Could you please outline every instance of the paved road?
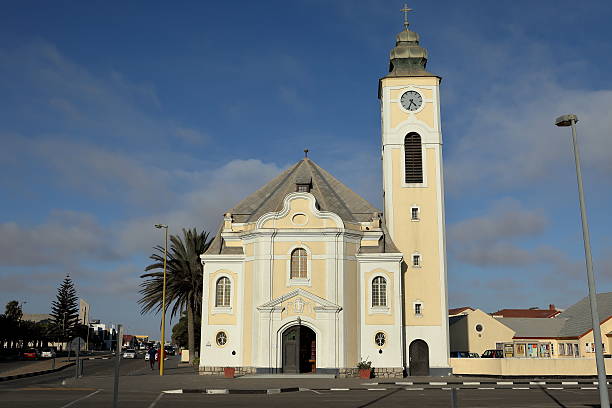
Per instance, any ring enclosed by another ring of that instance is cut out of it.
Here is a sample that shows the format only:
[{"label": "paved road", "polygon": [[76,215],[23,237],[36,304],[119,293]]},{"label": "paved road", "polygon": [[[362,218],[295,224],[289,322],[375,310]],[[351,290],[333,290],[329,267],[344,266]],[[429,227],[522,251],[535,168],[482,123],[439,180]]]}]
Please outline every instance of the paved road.
[{"label": "paved road", "polygon": [[[160,390],[194,386],[206,382],[210,384],[224,383],[222,379],[212,379],[195,376],[190,368],[177,368],[177,357],[171,357],[167,364],[167,376],[160,378],[157,371],[151,371],[142,359],[134,360],[121,360],[120,407],[142,408],[199,407],[205,406],[226,407],[246,406],[257,407],[325,408],[406,407],[450,407],[450,391],[438,389],[415,390],[409,391],[405,387],[390,385],[376,387],[385,390],[359,391],[306,391],[267,395],[250,395],[162,394]],[[72,368],[43,376],[27,378],[0,383],[0,407],[57,408],[106,408],[112,405],[112,386],[113,360],[86,360],[85,377],[75,381]],[[526,390],[501,389],[491,390],[459,390],[457,395],[459,407],[597,407],[598,395],[597,390],[579,390],[575,389],[551,390],[543,388]],[[236,387],[246,388],[245,380],[232,382]]]}]

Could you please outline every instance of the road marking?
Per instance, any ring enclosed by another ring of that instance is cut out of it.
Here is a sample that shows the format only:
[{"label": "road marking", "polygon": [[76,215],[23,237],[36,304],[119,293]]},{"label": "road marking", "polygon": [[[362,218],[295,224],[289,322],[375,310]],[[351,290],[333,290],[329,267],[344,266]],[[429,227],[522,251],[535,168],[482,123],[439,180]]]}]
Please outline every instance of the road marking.
[{"label": "road marking", "polygon": [[512,389],[517,390],[528,390],[531,388],[527,387],[512,387]]},{"label": "road marking", "polygon": [[463,385],[480,385],[480,382],[463,382]]},{"label": "road marking", "polygon": [[61,407],[62,408],[66,408],[71,406],[96,394],[103,390],[102,389],[98,389],[98,390],[78,399],[71,402]]},{"label": "road marking", "polygon": [[399,385],[413,385],[413,382],[397,382],[394,384]]},{"label": "road marking", "polygon": [[388,389],[386,388],[369,388],[366,390],[371,391],[384,391]]},{"label": "road marking", "polygon": [[164,393],[162,392],[161,392],[154,401],[150,404],[148,408],[154,408],[159,400],[160,400]]},{"label": "road marking", "polygon": [[580,387],[581,389],[586,390],[597,390],[597,387]]},{"label": "road marking", "polygon": [[374,382],[372,383],[362,383],[362,385],[378,385],[378,382]]},{"label": "road marking", "polygon": [[418,391],[416,390],[420,391],[424,390],[424,388],[420,388],[419,387],[415,388],[406,388],[406,390],[411,391]]},{"label": "road marking", "polygon": [[182,389],[178,389],[176,390],[171,390],[161,391],[164,393],[172,394],[176,394],[183,393],[183,390]]},{"label": "road marking", "polygon": [[578,382],[576,381],[562,381],[561,384],[564,385],[578,385]]},{"label": "road marking", "polygon": [[497,384],[500,385],[513,385],[513,382],[508,382],[498,381]]},{"label": "road marking", "polygon": [[206,392],[208,394],[228,394],[228,390],[226,389],[207,389]]},{"label": "road marking", "polygon": [[440,389],[445,390],[450,390],[453,388],[451,387],[443,387]]},{"label": "road marking", "polygon": [[429,385],[447,385],[447,382],[430,382]]},{"label": "road marking", "polygon": [[332,388],[329,390],[334,391],[348,391],[351,389],[347,388]]},{"label": "road marking", "polygon": [[538,382],[530,381],[529,384],[532,385],[546,385],[546,382]]},{"label": "road marking", "polygon": [[565,388],[561,387],[546,387],[547,389],[552,390],[562,390]]},{"label": "road marking", "polygon": [[496,388],[492,387],[479,387],[476,389],[483,390],[493,390]]}]

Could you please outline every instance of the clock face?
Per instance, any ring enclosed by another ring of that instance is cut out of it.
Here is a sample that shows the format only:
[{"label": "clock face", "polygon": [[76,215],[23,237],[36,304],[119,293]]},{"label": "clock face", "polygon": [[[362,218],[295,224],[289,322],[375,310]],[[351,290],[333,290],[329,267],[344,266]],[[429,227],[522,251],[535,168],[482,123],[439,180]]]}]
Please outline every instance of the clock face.
[{"label": "clock face", "polygon": [[423,102],[423,98],[418,92],[414,91],[406,91],[401,97],[401,103],[404,108],[409,111],[414,111],[418,110],[421,106]]}]

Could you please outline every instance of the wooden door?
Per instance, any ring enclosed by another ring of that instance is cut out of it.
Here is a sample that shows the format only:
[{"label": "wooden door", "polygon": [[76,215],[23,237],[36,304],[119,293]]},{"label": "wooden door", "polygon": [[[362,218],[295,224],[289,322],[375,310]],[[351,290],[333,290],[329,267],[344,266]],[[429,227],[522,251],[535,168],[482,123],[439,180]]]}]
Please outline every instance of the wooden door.
[{"label": "wooden door", "polygon": [[299,373],[299,341],[300,337],[299,332],[299,326],[294,326],[285,331],[282,336],[282,371],[285,373]]},{"label": "wooden door", "polygon": [[419,339],[412,342],[409,347],[409,372],[411,376],[429,376],[429,352],[427,343],[424,341]]}]

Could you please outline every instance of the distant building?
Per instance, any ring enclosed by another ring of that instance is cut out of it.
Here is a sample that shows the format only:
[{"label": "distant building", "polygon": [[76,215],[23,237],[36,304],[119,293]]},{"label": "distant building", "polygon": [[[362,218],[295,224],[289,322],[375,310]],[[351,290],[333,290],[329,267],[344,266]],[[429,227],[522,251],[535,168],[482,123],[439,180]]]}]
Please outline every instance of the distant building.
[{"label": "distant building", "polygon": [[83,299],[81,297],[79,300],[79,324],[88,325],[90,322],[90,304]]},{"label": "distant building", "polygon": [[51,320],[53,319],[51,315],[49,314],[25,314],[25,312],[22,316],[22,320],[25,321],[31,321],[36,323],[41,322],[47,320]]},{"label": "distant building", "polygon": [[[478,309],[466,308],[463,313],[449,317],[450,352],[474,352],[479,354],[488,349],[502,349],[505,357],[546,358],[574,358],[594,356],[594,347],[589,300],[586,297],[562,312],[550,305],[549,309],[504,309],[490,315]],[[612,292],[598,294],[597,299],[604,352],[609,353],[612,348]]]}]

